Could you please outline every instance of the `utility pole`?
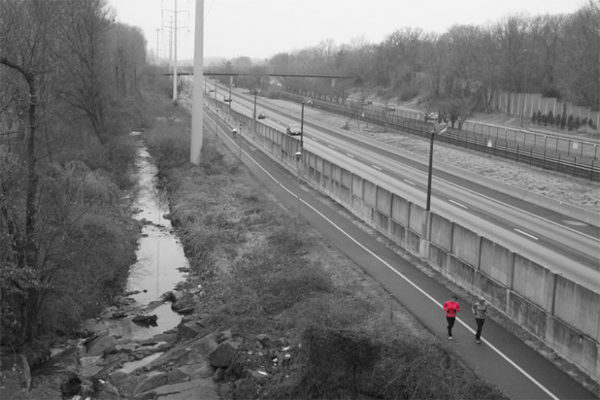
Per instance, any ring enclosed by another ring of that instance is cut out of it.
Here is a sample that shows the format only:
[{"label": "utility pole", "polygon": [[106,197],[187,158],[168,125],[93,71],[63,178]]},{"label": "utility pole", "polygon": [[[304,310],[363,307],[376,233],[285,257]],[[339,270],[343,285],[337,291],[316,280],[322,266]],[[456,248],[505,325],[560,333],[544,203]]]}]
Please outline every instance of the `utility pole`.
[{"label": "utility pole", "polygon": [[172,28],[173,24],[173,18],[171,15],[169,25],[169,37],[168,42],[169,40],[169,47],[168,52],[169,50],[168,57],[168,68],[170,68],[172,64],[173,58],[173,46],[172,48],[173,42],[172,38],[173,32]]},{"label": "utility pole", "polygon": [[[194,50],[194,73],[192,99],[192,121],[190,159],[191,163],[199,166],[202,148],[203,132],[203,92],[202,87],[203,65],[203,43],[204,21],[204,0],[196,0],[195,21]],[[217,112],[217,127],[218,125],[218,110]]]},{"label": "utility pole", "polygon": [[160,64],[159,53],[159,38],[160,28],[157,28],[156,31],[156,64],[157,66]]},{"label": "utility pole", "polygon": [[173,49],[174,58],[173,63],[173,99],[174,103],[177,99],[177,0],[174,0],[174,17],[173,34],[174,38]]},{"label": "utility pole", "polygon": [[178,49],[178,29],[180,29],[178,21],[178,15],[180,11],[178,11],[178,4],[177,0],[173,0],[174,2],[174,8],[171,10],[163,10],[163,18],[165,11],[171,13],[169,27],[164,29],[169,29],[169,57],[172,61],[173,65],[173,71],[172,75],[173,81],[173,101],[176,101],[177,97],[178,69],[178,57],[177,53]]}]

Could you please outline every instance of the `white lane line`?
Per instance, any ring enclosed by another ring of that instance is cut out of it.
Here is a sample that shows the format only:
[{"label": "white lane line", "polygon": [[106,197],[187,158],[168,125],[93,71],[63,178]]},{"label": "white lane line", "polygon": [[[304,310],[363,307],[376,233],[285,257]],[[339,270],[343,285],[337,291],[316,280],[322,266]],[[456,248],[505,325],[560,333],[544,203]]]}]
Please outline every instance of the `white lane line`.
[{"label": "white lane line", "polygon": [[372,167],[377,170],[382,171],[382,168],[378,167],[378,166],[373,164]]},{"label": "white lane line", "polygon": [[529,237],[535,240],[539,240],[539,238],[521,230],[517,228],[513,228],[513,230],[521,234]]},{"label": "white lane line", "polygon": [[407,179],[403,179],[403,181],[413,186],[417,185],[414,183],[414,182]]},{"label": "white lane line", "polygon": [[346,153],[347,156],[351,158],[355,158],[354,157],[352,154],[348,153]]},{"label": "white lane line", "polygon": [[468,209],[468,207],[462,204],[451,199],[448,200],[448,201],[456,205],[465,209]]},{"label": "white lane line", "polygon": [[[438,301],[380,257],[369,249],[356,239],[349,234],[327,217],[311,205],[301,198],[298,198],[301,202],[326,221],[350,240],[384,265],[404,280],[431,301],[438,307],[443,309],[443,306]],[[554,400],[561,400],[544,386],[488,341],[484,338],[480,339],[502,358],[511,365],[550,397]],[[293,196],[299,196],[281,183],[254,159],[251,155],[247,155],[247,158],[253,161],[264,173],[284,190]],[[471,333],[475,335],[475,331],[458,317],[455,319]]]}]

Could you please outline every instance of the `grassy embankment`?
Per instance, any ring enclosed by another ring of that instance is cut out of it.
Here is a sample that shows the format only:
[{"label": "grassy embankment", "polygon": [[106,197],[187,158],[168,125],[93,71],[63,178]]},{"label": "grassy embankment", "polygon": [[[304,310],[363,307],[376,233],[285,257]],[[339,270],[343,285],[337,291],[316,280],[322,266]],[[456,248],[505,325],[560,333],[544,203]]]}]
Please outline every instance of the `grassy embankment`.
[{"label": "grassy embankment", "polygon": [[[283,207],[258,184],[206,127],[202,163],[198,168],[188,163],[190,115],[181,107],[175,107],[160,99],[153,98],[157,116],[153,127],[146,131],[145,138],[158,166],[163,185],[169,190],[172,221],[177,228],[190,262],[191,276],[186,284],[191,288],[201,284],[204,290],[203,300],[196,311],[208,314],[209,325],[215,329],[231,329],[247,339],[236,361],[224,374],[236,398],[446,398],[501,399],[503,394],[484,383],[453,353],[436,340],[355,265],[326,243],[315,230],[305,224],[293,224]],[[254,346],[256,334],[265,334],[291,345],[292,360],[287,366],[273,365],[267,356],[258,356]],[[246,372],[260,367],[270,374],[268,378],[252,377]]]}]

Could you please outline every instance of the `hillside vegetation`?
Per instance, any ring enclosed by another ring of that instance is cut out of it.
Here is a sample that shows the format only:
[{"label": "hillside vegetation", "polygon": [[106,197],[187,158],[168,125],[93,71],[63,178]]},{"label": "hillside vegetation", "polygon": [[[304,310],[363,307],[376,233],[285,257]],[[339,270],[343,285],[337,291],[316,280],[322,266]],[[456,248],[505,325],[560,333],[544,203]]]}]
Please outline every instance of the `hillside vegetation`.
[{"label": "hillside vegetation", "polygon": [[1,355],[25,352],[34,365],[47,355],[47,347],[55,337],[72,334],[83,319],[97,315],[123,288],[134,254],[138,228],[131,219],[127,205],[133,182],[130,177],[136,154],[136,145],[128,134],[133,127],[143,125],[145,115],[138,89],[145,79],[145,39],[138,29],[114,22],[104,0],[0,0],[0,334]]}]

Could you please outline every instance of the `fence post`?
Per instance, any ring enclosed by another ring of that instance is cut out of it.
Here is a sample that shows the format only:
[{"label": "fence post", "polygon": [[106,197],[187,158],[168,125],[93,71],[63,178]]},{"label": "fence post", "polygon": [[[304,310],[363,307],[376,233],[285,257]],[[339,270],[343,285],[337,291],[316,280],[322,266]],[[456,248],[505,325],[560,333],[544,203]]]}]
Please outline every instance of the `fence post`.
[{"label": "fence post", "polygon": [[532,164],[532,150],[534,149],[530,149],[530,159],[529,163],[531,167]]}]

